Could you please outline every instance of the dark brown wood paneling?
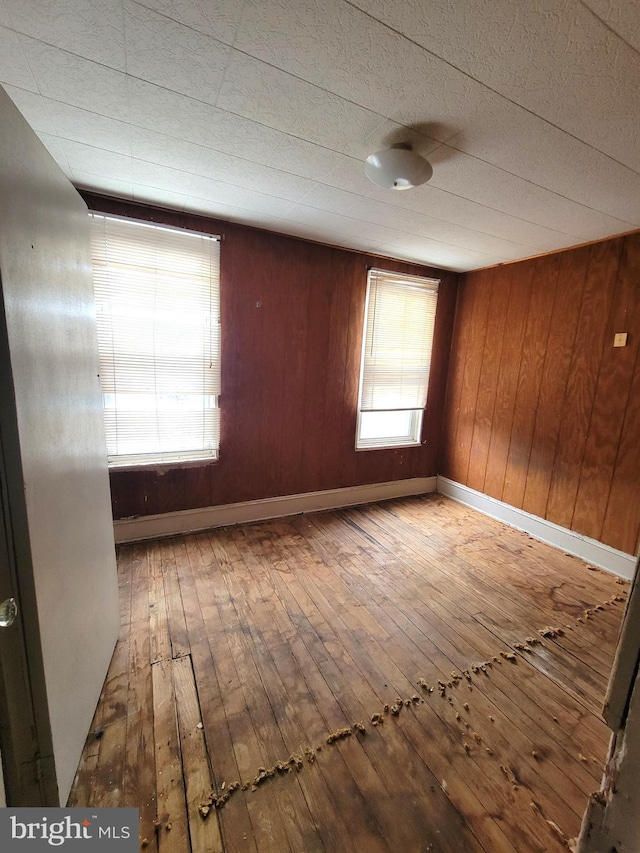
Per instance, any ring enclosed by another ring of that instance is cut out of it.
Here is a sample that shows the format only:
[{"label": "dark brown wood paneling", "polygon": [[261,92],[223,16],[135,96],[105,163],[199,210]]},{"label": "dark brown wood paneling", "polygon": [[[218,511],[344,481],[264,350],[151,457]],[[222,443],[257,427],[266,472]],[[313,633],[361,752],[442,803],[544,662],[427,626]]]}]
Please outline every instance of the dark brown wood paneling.
[{"label": "dark brown wood paneling", "polygon": [[[111,471],[111,484],[115,518],[151,514],[414,477],[437,474],[442,408],[458,278],[456,274],[312,243],[240,225],[136,205],[85,194],[91,209],[180,226],[221,235],[221,307],[222,337],[221,458],[214,463],[159,472],[153,470]],[[432,376],[421,447],[355,452],[356,410],[367,268],[371,266],[441,279]]]},{"label": "dark brown wood paneling", "polygon": [[[640,341],[640,233],[636,233],[551,255],[465,275],[460,283],[445,415],[445,449],[440,470],[448,476],[492,496],[629,553],[636,553],[640,528]],[[471,455],[458,438],[462,411],[474,424]],[[477,389],[463,379],[472,363],[481,364]],[[628,346],[613,348],[614,333],[628,332]],[[483,320],[482,299],[489,305],[489,320]]]},{"label": "dark brown wood paneling", "polygon": [[558,256],[546,256],[534,262],[530,301],[523,342],[509,449],[503,489],[502,501],[521,508],[525,489],[542,372],[556,287],[558,268]]},{"label": "dark brown wood paneling", "polygon": [[591,247],[591,254],[584,295],[568,380],[563,419],[561,423],[559,440],[552,478],[546,517],[553,522],[570,528],[574,512],[579,480],[594,399],[596,384],[603,352],[605,331],[615,288],[622,240],[615,240],[596,244]]},{"label": "dark brown wood paneling", "polygon": [[[314,391],[305,396],[303,419],[302,451],[306,461],[308,478],[322,484],[327,466],[327,454],[331,449],[326,446],[325,436],[331,416],[331,406],[335,404],[334,394],[337,386],[342,389],[342,376],[344,369],[344,348],[340,342],[343,336],[333,334],[341,327],[330,319],[335,311],[340,316],[345,309],[344,297],[346,289],[339,286],[345,275],[345,257],[342,263],[333,263],[329,277],[324,270],[314,269],[312,273],[312,287],[308,305],[308,350],[315,353],[315,359],[306,359],[304,384],[306,388]],[[326,325],[316,322],[316,317],[328,317],[329,334]]]}]

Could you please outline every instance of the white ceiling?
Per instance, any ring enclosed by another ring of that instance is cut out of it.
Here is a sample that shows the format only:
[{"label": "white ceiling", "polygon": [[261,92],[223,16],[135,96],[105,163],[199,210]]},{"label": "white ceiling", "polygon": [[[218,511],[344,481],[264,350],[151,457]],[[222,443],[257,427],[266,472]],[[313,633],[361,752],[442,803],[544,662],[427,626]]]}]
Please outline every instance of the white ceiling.
[{"label": "white ceiling", "polygon": [[[640,2],[634,0],[225,0],[0,0],[0,81],[75,185],[121,197],[253,224],[273,230],[457,270],[482,267],[640,228]],[[384,191],[366,181],[362,162],[370,152],[407,139],[431,160],[435,172],[429,184],[404,192]]]}]

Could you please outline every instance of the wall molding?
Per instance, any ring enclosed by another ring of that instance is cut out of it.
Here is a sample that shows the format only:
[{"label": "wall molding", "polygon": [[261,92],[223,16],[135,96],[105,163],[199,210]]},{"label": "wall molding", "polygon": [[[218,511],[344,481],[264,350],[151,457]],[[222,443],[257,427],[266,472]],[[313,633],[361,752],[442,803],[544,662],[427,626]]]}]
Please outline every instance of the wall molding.
[{"label": "wall molding", "polygon": [[621,577],[631,580],[635,574],[636,557],[521,510],[440,475],[437,479],[437,491],[441,494],[483,513],[519,530],[523,531],[540,540]]},{"label": "wall molding", "polygon": [[126,543],[206,530],[212,528],[284,517],[302,513],[326,510],[386,500],[394,498],[436,492],[437,477],[415,478],[306,493],[167,513],[116,520],[114,524],[115,543]]},{"label": "wall molding", "polygon": [[118,520],[114,522],[115,541],[119,544],[195,532],[220,527],[284,517],[304,513],[335,509],[407,496],[437,492],[519,530],[523,531],[546,543],[624,578],[631,580],[635,574],[636,557],[521,510],[447,478],[441,476],[392,481],[242,502]]}]

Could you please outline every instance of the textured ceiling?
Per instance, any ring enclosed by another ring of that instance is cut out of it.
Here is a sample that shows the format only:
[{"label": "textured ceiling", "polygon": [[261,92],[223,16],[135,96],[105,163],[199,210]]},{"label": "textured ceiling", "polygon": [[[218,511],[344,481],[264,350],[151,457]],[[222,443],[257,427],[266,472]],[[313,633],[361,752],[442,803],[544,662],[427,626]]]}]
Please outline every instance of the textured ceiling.
[{"label": "textured ceiling", "polygon": [[[458,270],[482,267],[640,228],[640,2],[634,0],[263,0],[0,0],[0,81],[75,185],[118,196],[253,224],[286,233]],[[432,181],[414,190],[393,193],[373,186],[362,174],[367,154],[398,141],[409,141],[433,163]]]}]

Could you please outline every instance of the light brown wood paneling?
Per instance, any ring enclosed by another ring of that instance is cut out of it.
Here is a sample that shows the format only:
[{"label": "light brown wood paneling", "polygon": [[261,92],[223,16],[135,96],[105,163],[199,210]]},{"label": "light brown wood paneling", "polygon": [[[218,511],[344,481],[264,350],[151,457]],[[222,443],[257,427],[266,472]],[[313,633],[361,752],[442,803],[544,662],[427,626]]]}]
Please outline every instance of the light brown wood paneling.
[{"label": "light brown wood paneling", "polygon": [[479,490],[483,489],[485,480],[492,424],[496,400],[498,373],[505,331],[506,314],[510,296],[511,280],[499,275],[491,276],[491,288],[485,340],[475,413],[473,421],[473,438],[471,444],[467,482],[470,487]]},{"label": "light brown wood paneling", "polygon": [[573,518],[585,446],[588,434],[596,386],[605,343],[605,332],[616,284],[621,246],[621,240],[593,244],[591,248],[583,300],[569,373],[562,421],[550,489],[546,517],[550,520],[565,527],[570,527]]},{"label": "light brown wood paneling", "polygon": [[[442,474],[503,501],[629,553],[636,552],[640,527],[639,379],[640,291],[640,233],[530,260],[465,275],[460,284],[445,416]],[[461,424],[473,423],[471,454],[460,437]],[[628,332],[628,346],[613,348],[615,332]],[[465,376],[479,376],[477,384],[465,380]]]},{"label": "light brown wood paneling", "polygon": [[[520,275],[515,266],[499,269],[494,272],[495,277],[505,275],[511,279],[510,297],[507,309],[504,331],[504,337],[498,371],[496,399],[487,462],[484,491],[493,497],[501,499],[503,491],[505,475],[509,451],[525,325],[528,314],[534,268],[533,263]],[[480,356],[476,354],[471,354],[472,359]]]},{"label": "light brown wood paneling", "polygon": [[[216,463],[186,468],[172,468],[160,476],[156,471],[111,471],[111,482],[114,516],[120,518],[407,478],[437,474],[444,395],[456,295],[457,274],[325,246],[225,222],[138,206],[85,194],[89,208],[221,234],[222,410],[220,459]],[[355,452],[356,411],[367,269],[372,266],[441,279],[432,376],[421,447]]]},{"label": "light brown wood paneling", "polygon": [[530,457],[522,509],[543,518],[546,512],[549,490],[568,381],[568,369],[572,355],[585,281],[585,271],[590,252],[588,247],[559,255],[560,266],[555,287],[555,300],[546,347]]},{"label": "light brown wood paneling", "polygon": [[[613,478],[625,413],[628,405],[634,369],[637,361],[640,320],[640,266],[637,248],[631,240],[625,240],[608,323],[605,328],[603,353],[600,364],[582,465],[572,524],[574,528],[595,539],[600,539]],[[615,348],[613,344],[615,333],[631,331],[626,346]],[[636,437],[640,443],[640,434]]]},{"label": "light brown wood paneling", "polygon": [[[445,459],[444,466],[454,478],[454,472],[460,472],[459,477],[465,476],[462,472],[466,465],[466,457],[465,448],[461,448],[457,443],[457,435],[462,399],[462,391],[467,357],[466,338],[460,335],[456,339],[450,358],[445,410],[443,417],[443,437],[447,436],[444,445]],[[475,291],[471,282],[463,278],[458,287],[455,322],[457,328],[470,328],[473,311]]]},{"label": "light brown wood paneling", "polygon": [[[630,282],[632,290],[631,303],[628,315],[622,320],[624,327],[615,331],[628,331],[628,346],[636,351],[635,363],[626,408],[622,421],[621,432],[601,537],[602,541],[628,552],[637,554],[640,545],[640,439],[640,321],[638,314],[640,307],[640,235],[633,235],[625,239],[622,273]],[[618,351],[622,360],[629,358]]]},{"label": "light brown wood paneling", "polygon": [[467,475],[473,434],[479,381],[482,364],[482,357],[476,357],[476,353],[482,353],[485,345],[489,306],[489,301],[484,295],[491,290],[492,270],[480,272],[470,284],[469,290],[465,294],[465,298],[471,301],[471,308],[474,321],[468,328],[462,362],[462,373],[460,385],[460,392],[455,432],[451,437],[455,444],[456,452],[456,463],[455,467],[456,479],[465,479]]},{"label": "light brown wood paneling", "polygon": [[534,261],[529,307],[523,339],[509,448],[502,497],[502,501],[521,508],[525,488],[542,373],[549,331],[549,327],[557,286],[558,256],[548,256]]}]

